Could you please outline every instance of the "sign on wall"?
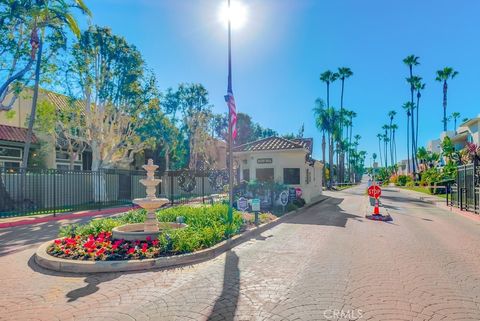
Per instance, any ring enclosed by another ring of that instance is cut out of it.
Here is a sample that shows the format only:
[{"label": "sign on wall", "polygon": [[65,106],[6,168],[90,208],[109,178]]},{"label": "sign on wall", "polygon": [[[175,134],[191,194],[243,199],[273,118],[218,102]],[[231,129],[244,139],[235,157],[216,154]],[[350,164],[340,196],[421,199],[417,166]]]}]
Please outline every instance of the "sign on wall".
[{"label": "sign on wall", "polygon": [[240,211],[246,211],[248,208],[248,200],[246,198],[242,197],[240,197],[237,201],[237,209]]},{"label": "sign on wall", "polygon": [[282,191],[279,196],[280,202],[282,206],[286,206],[288,204],[289,198],[289,193],[286,191]]},{"label": "sign on wall", "polygon": [[271,158],[258,158],[257,160],[257,164],[269,164],[273,163],[273,159]]}]

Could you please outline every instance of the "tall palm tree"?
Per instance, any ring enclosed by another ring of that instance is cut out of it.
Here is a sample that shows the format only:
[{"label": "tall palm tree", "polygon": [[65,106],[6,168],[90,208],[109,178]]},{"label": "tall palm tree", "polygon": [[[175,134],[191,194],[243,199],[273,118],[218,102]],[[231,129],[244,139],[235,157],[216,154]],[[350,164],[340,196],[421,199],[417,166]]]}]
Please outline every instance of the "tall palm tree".
[{"label": "tall palm tree", "polygon": [[[413,67],[419,65],[419,57],[412,54],[403,59],[403,63],[408,66],[409,70],[409,76],[406,81],[410,84],[411,101],[412,107],[414,104],[414,87],[415,79],[413,75]],[[415,128],[414,123],[414,114],[412,109],[411,114],[411,116],[410,114],[412,137],[412,171],[415,172],[415,153],[413,152],[415,144],[415,137],[414,132]]]},{"label": "tall palm tree", "polygon": [[388,138],[389,125],[387,124],[386,124],[382,126],[382,128],[384,131],[383,135],[384,135],[383,139],[385,147],[384,149],[385,161],[385,166],[387,169],[388,165],[388,156],[387,152],[386,143],[389,141]]},{"label": "tall palm tree", "polygon": [[323,99],[317,98],[315,102],[315,106],[313,110],[317,129],[322,132],[322,149],[323,171],[323,184],[325,184],[326,164],[326,145],[325,134],[329,127],[327,114],[325,109],[325,105]]},{"label": "tall palm tree", "polygon": [[461,114],[458,112],[453,112],[451,116],[453,118],[454,122],[454,130],[456,134],[457,131],[457,119],[460,118]]},{"label": "tall palm tree", "polygon": [[[350,68],[346,67],[341,67],[339,68],[338,69],[338,76],[341,81],[341,94],[340,107],[340,111],[341,117],[343,117],[344,111],[344,103],[343,105],[344,99],[344,88],[345,80],[350,77],[354,75]],[[343,123],[341,129],[342,135],[343,133]]]},{"label": "tall palm tree", "polygon": [[416,102],[416,115],[415,144],[415,151],[419,150],[418,149],[418,143],[419,123],[419,109],[420,103],[421,93],[425,88],[425,83],[422,83],[422,78],[418,76],[416,80],[415,78],[414,89],[415,87],[417,101]]},{"label": "tall palm tree", "polygon": [[383,134],[380,133],[378,134],[377,135],[378,140],[379,148],[380,164],[383,164],[382,153],[382,148],[381,146],[383,138]]},{"label": "tall palm tree", "polygon": [[327,70],[320,75],[320,80],[326,84],[327,94],[327,107],[330,107],[330,95],[329,97],[330,91],[330,84],[337,80],[339,76],[338,74],[329,70]]},{"label": "tall palm tree", "polygon": [[396,111],[392,110],[388,112],[388,116],[390,120],[389,129],[390,148],[390,153],[391,163],[393,166],[394,162],[393,143],[393,137],[392,139],[393,132],[393,128],[392,128],[394,116],[398,113]]},{"label": "tall palm tree", "polygon": [[[92,14],[82,0],[73,0],[69,1],[61,0],[45,0],[43,1],[37,1],[32,6],[30,12],[34,22],[32,33],[32,39],[38,39],[38,50],[35,74],[34,90],[32,100],[32,108],[29,117],[29,123],[23,153],[22,167],[27,168],[29,153],[33,132],[33,128],[36,115],[36,110],[37,106],[42,58],[43,45],[47,30],[53,30],[62,33],[65,28],[69,28],[78,39],[80,36],[80,29],[77,22],[71,12],[74,9],[79,9],[84,14],[89,16]],[[40,29],[40,36],[37,34]]]},{"label": "tall palm tree", "polygon": [[396,165],[397,163],[397,157],[396,140],[396,132],[398,129],[398,125],[396,124],[392,124],[390,127],[392,131],[392,141],[394,153],[394,160],[393,164]]},{"label": "tall palm tree", "polygon": [[[337,80],[339,76],[337,73],[327,70],[320,75],[320,80],[326,84],[327,94],[327,109],[330,116],[332,120],[335,118],[334,109],[330,110],[331,106],[330,103],[330,84]],[[334,144],[333,139],[333,130],[328,132],[329,136],[329,160],[330,182],[330,186],[332,186],[333,182],[333,145]]]},{"label": "tall palm tree", "polygon": [[[352,145],[352,141],[353,125],[353,119],[357,117],[357,113],[353,111],[350,111],[348,116],[349,116],[350,131],[348,134],[347,132],[349,144],[350,147]],[[351,155],[350,151],[352,150],[349,150],[348,154],[349,162],[349,179],[351,176],[351,172],[350,159]]]},{"label": "tall palm tree", "polygon": [[411,169],[410,164],[411,163],[410,156],[410,144],[409,146],[410,138],[410,133],[409,135],[410,127],[410,119],[412,112],[413,108],[413,104],[411,102],[407,102],[402,105],[402,108],[406,111],[407,115],[407,172],[410,172]]},{"label": "tall palm tree", "polygon": [[458,72],[453,70],[453,68],[449,67],[445,67],[442,69],[437,71],[437,75],[435,79],[436,81],[443,82],[443,119],[444,131],[447,131],[447,112],[446,114],[447,106],[447,94],[448,86],[447,81],[454,78],[458,75]]},{"label": "tall palm tree", "polygon": [[[415,171],[418,166],[416,156],[416,148],[417,142],[416,144],[415,119],[415,114],[414,110],[412,110],[410,119],[411,121],[411,140],[412,170],[414,174],[416,172]],[[421,81],[421,77],[415,76],[413,76],[406,79],[410,86],[413,90],[412,94],[412,98],[411,102],[414,109],[415,107],[413,97],[414,97],[413,93],[415,92],[415,87],[417,83]],[[418,111],[417,109],[417,113],[418,115]]]}]

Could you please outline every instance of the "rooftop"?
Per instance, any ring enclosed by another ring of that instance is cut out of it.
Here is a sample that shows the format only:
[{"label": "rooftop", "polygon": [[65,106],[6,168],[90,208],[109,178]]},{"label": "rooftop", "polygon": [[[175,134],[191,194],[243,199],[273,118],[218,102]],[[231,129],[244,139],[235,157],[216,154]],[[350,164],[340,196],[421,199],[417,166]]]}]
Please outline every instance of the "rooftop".
[{"label": "rooftop", "polygon": [[[0,125],[0,140],[14,142],[18,142],[25,143],[27,135],[27,128],[23,128],[5,125]],[[38,141],[37,137],[33,134],[32,135],[32,143],[37,143]]]},{"label": "rooftop", "polygon": [[313,138],[299,139],[295,139],[291,140],[279,137],[270,137],[259,140],[234,147],[232,151],[237,152],[260,151],[288,150],[306,150],[311,153],[313,142]]}]

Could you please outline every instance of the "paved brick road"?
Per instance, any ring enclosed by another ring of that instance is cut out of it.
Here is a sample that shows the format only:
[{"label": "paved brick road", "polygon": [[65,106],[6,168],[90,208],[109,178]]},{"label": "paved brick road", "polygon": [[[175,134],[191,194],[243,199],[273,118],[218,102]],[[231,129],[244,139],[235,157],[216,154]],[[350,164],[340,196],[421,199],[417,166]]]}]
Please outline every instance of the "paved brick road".
[{"label": "paved brick road", "polygon": [[[311,208],[301,215],[211,261],[190,267],[167,271],[79,276],[52,273],[34,266],[31,259],[34,249],[26,247],[14,253],[0,252],[0,280],[2,292],[0,296],[0,320],[271,320],[480,320],[480,224],[420,202],[397,192],[385,192],[384,202],[394,218],[394,223],[373,222],[363,219],[365,206],[362,187],[332,194],[333,198]],[[32,236],[52,237],[52,227],[43,234],[32,227],[30,231],[20,230],[20,238],[30,236],[29,244],[34,243]],[[12,234],[9,230],[0,232],[0,242],[8,237],[10,243]]]}]

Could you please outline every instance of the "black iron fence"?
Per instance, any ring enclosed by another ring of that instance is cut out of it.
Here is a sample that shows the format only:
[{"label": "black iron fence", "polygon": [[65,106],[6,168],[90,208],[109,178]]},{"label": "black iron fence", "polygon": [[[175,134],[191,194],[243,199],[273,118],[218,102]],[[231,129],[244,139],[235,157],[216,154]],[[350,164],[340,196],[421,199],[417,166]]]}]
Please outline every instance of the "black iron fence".
[{"label": "black iron fence", "polygon": [[449,192],[447,195],[447,204],[451,206],[457,207],[461,210],[469,211],[477,213],[480,213],[480,167],[477,160],[475,162],[465,165],[459,166],[457,169],[457,175],[455,183],[449,188]]},{"label": "black iron fence", "polygon": [[[107,207],[122,205],[133,205],[132,201],[136,198],[141,198],[146,196],[145,187],[138,181],[146,176],[146,171],[111,170],[93,171],[61,170],[55,169],[9,169],[0,167],[0,217],[43,214],[67,212],[90,209],[101,209]],[[157,188],[157,196],[168,198],[171,204],[198,202],[214,202],[223,200],[225,182],[229,180],[224,171],[204,171],[202,172],[185,170],[179,171],[156,172],[155,177],[163,179]]]}]

